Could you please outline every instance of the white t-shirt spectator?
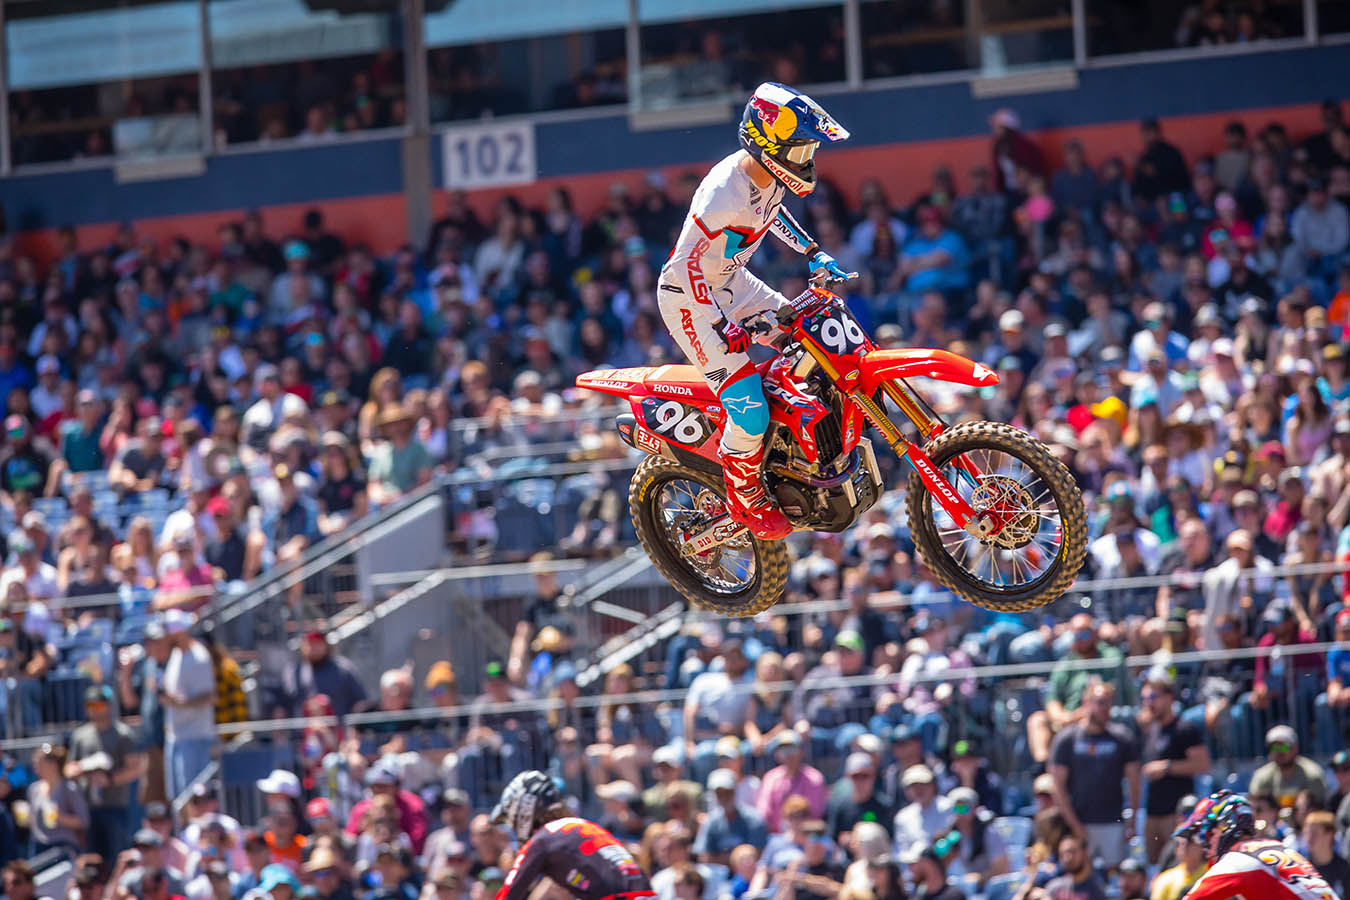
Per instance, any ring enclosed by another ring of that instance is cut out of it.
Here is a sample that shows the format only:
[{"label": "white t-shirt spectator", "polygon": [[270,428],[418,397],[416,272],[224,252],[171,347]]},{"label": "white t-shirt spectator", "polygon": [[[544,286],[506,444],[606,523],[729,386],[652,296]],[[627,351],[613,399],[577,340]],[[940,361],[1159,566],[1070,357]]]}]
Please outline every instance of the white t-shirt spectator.
[{"label": "white t-shirt spectator", "polygon": [[744,687],[754,682],[754,672],[748,669],[736,683],[724,670],[704,671],[694,679],[690,686],[685,706],[692,706],[698,716],[719,724],[727,723],[738,729],[747,719],[751,692]]},{"label": "white t-shirt spectator", "polygon": [[48,390],[43,384],[39,383],[32,388],[29,393],[30,404],[39,419],[45,419],[62,408],[63,403],[59,390]]},{"label": "white t-shirt spectator", "polygon": [[[163,687],[166,692],[193,700],[215,692],[215,675],[209,652],[201,642],[193,640],[186,649],[175,648],[171,653],[163,674]],[[167,705],[164,710],[166,737],[179,740],[215,737],[215,716],[214,703],[183,707]]]},{"label": "white t-shirt spectator", "polygon": [[246,436],[252,434],[255,429],[265,432],[270,432],[290,415],[298,415],[303,416],[308,414],[308,408],[303,399],[296,395],[288,392],[282,392],[275,401],[260,399],[248,408],[241,418],[242,433]]},{"label": "white t-shirt spectator", "polygon": [[17,580],[25,583],[31,600],[50,600],[57,597],[60,592],[57,581],[57,572],[55,567],[45,562],[39,562],[32,576],[26,576],[22,567],[17,565],[6,569],[0,577],[0,598],[7,596],[9,585]]}]

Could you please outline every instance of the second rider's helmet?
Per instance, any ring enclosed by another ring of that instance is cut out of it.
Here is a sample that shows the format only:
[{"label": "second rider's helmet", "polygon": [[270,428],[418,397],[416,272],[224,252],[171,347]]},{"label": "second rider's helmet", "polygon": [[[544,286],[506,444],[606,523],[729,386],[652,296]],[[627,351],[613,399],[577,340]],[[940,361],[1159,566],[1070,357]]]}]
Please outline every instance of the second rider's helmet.
[{"label": "second rider's helmet", "polygon": [[1221,837],[1216,848],[1218,856],[1222,856],[1241,840],[1252,837],[1255,833],[1255,817],[1251,806],[1245,797],[1227,790],[1221,790],[1200,801],[1187,821],[1174,832],[1174,836],[1186,837],[1208,848],[1210,839],[1216,832]]},{"label": "second rider's helmet", "polygon": [[849,138],[849,133],[810,97],[788,86],[768,81],[756,88],[745,108],[739,128],[741,146],[790,191],[797,196],[805,196],[815,189],[816,182],[814,154],[819,143],[841,142]]},{"label": "second rider's helmet", "polygon": [[562,792],[550,776],[537,770],[529,770],[516,775],[505,789],[490,818],[494,823],[507,825],[521,843],[530,839],[540,825],[557,817],[557,809],[563,802]]}]

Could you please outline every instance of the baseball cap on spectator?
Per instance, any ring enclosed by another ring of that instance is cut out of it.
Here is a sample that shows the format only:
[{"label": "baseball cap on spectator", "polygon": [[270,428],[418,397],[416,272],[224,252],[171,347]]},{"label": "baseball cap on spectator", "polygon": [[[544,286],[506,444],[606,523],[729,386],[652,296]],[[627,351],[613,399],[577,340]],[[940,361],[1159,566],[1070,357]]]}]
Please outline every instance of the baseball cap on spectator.
[{"label": "baseball cap on spectator", "polygon": [[447,685],[453,686],[458,682],[451,663],[447,660],[439,660],[431,666],[425,679],[425,687],[429,692],[439,687]]},{"label": "baseball cap on spectator", "polygon": [[1261,461],[1278,458],[1283,461],[1286,457],[1284,447],[1279,441],[1272,440],[1266,442],[1254,453],[1252,458],[1257,461]]},{"label": "baseball cap on spectator", "polygon": [[86,689],[84,696],[84,701],[86,705],[95,704],[111,704],[113,700],[113,691],[111,686],[106,684],[92,685]]},{"label": "baseball cap on spectator", "polygon": [[881,739],[876,735],[870,732],[865,732],[853,740],[852,745],[856,750],[875,756],[879,756],[883,753],[885,748]]},{"label": "baseball cap on spectator", "polygon": [[651,758],[653,766],[664,765],[679,768],[682,764],[682,758],[679,750],[673,746],[668,744],[657,748],[652,752]]},{"label": "baseball cap on spectator", "polygon": [[277,863],[271,863],[263,868],[259,877],[258,889],[264,893],[268,893],[283,885],[290,887],[292,891],[298,893],[300,889],[300,885],[294,874],[284,865]]},{"label": "baseball cap on spectator", "polygon": [[1299,744],[1298,736],[1295,730],[1289,725],[1276,725],[1267,731],[1265,737],[1265,746],[1268,747],[1277,743],[1287,744],[1291,747],[1297,747]]},{"label": "baseball cap on spectator", "polygon": [[776,752],[785,748],[791,748],[799,750],[802,745],[802,740],[799,734],[795,730],[787,729],[775,736],[771,743],[771,750]]},{"label": "baseball cap on spectator", "polygon": [[841,631],[836,637],[834,642],[836,646],[840,646],[852,651],[860,653],[864,650],[864,643],[860,635],[854,631]]},{"label": "baseball cap on spectator", "polygon": [[1038,795],[1053,795],[1055,786],[1054,777],[1049,773],[1043,773],[1037,776],[1033,783],[1033,794]]},{"label": "baseball cap on spectator", "polygon": [[152,829],[148,828],[140,828],[134,834],[132,840],[132,847],[151,847],[155,848],[162,847],[164,842],[160,835]]},{"label": "baseball cap on spectator", "polygon": [[875,766],[872,757],[868,753],[859,751],[850,754],[845,761],[844,772],[845,776],[850,776],[861,773],[875,771]]},{"label": "baseball cap on spectator", "polygon": [[281,769],[274,769],[267,777],[257,780],[256,785],[263,794],[280,794],[297,800],[301,795],[301,786],[299,778],[292,772]]},{"label": "baseball cap on spectator", "polygon": [[334,869],[338,868],[339,860],[337,854],[330,848],[326,846],[320,846],[315,848],[303,868],[305,872],[310,873]]},{"label": "baseball cap on spectator", "polygon": [[742,757],[742,744],[741,739],[733,735],[724,735],[717,739],[715,746],[715,753],[718,758],[727,758],[736,759]]},{"label": "baseball cap on spectator", "polygon": [[920,763],[908,767],[902,775],[901,786],[905,788],[919,784],[929,784],[934,783],[935,779],[932,769],[925,764]]},{"label": "baseball cap on spectator", "polygon": [[707,782],[707,788],[712,791],[723,790],[734,791],[736,787],[736,776],[731,770],[724,768],[719,768],[712,771],[709,776]]},{"label": "baseball cap on spectator", "polygon": [[966,806],[972,811],[979,806],[979,795],[974,789],[967,786],[962,785],[954,788],[948,793],[947,798],[953,807],[960,806]]},{"label": "baseball cap on spectator", "polygon": [[38,358],[35,368],[38,375],[49,374],[55,374],[60,372],[60,363],[57,357],[51,354],[44,354]]},{"label": "baseball cap on spectator", "polygon": [[1067,336],[1067,329],[1063,323],[1056,321],[1052,321],[1044,326],[1042,333],[1045,339],[1049,339]]},{"label": "baseball cap on spectator", "polygon": [[392,767],[383,763],[378,763],[369,769],[366,775],[365,781],[367,785],[394,785],[398,783],[398,778],[397,774]]},{"label": "baseball cap on spectator", "polygon": [[1335,627],[1339,630],[1350,626],[1350,608],[1344,608],[1337,613],[1335,621]]},{"label": "baseball cap on spectator", "polygon": [[46,532],[49,530],[46,518],[39,510],[30,510],[24,516],[22,522],[22,527],[26,530],[36,530]]},{"label": "baseball cap on spectator", "polygon": [[485,676],[489,679],[500,679],[505,678],[505,669],[503,665],[500,661],[494,660],[487,663],[485,669]]},{"label": "baseball cap on spectator", "polygon": [[1331,758],[1330,762],[1331,766],[1334,771],[1343,771],[1350,770],[1350,752],[1343,750],[1339,750]]},{"label": "baseball cap on spectator", "polygon": [[229,503],[224,497],[219,495],[210,499],[206,506],[206,512],[213,517],[220,516],[229,515],[231,511]]},{"label": "baseball cap on spectator", "polygon": [[1128,857],[1119,863],[1118,870],[1122,873],[1133,873],[1142,874],[1146,873],[1146,869],[1143,863],[1139,860],[1132,857]]},{"label": "baseball cap on spectator", "polygon": [[445,789],[441,796],[441,801],[444,806],[470,806],[470,801],[467,792],[462,789],[455,787]]},{"label": "baseball cap on spectator", "polygon": [[918,740],[919,736],[916,730],[908,724],[902,723],[895,726],[890,733],[890,739],[892,743],[902,743],[913,740]]},{"label": "baseball cap on spectator", "polygon": [[998,323],[1000,331],[1011,332],[1019,332],[1023,329],[1025,318],[1021,311],[1014,309],[1010,309],[1001,314]]},{"label": "baseball cap on spectator", "polygon": [[304,241],[296,240],[290,240],[284,245],[283,254],[286,261],[308,260],[310,255],[309,247]]},{"label": "baseball cap on spectator", "polygon": [[[618,780],[597,786],[595,790],[596,796],[603,800],[613,799],[628,803],[639,795],[637,787],[627,780]],[[712,786],[711,777],[708,785]],[[717,771],[729,771],[722,769],[716,770]]]},{"label": "baseball cap on spectator", "polygon": [[1213,341],[1210,347],[1214,356],[1232,359],[1234,356],[1234,346],[1232,340],[1226,337],[1222,337]]},{"label": "baseball cap on spectator", "polygon": [[332,813],[331,805],[328,799],[323,797],[317,797],[310,800],[305,807],[305,817],[312,822],[316,820],[330,817]]}]

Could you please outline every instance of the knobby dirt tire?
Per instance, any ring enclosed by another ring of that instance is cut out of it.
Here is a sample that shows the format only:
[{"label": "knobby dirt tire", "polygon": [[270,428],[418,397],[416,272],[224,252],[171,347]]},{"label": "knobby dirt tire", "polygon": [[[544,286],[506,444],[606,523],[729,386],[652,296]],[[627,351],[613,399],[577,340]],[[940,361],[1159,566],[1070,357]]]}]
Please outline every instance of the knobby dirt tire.
[{"label": "knobby dirt tire", "polygon": [[782,596],[789,574],[789,560],[785,542],[760,539],[750,535],[756,558],[756,576],[750,585],[735,593],[721,594],[709,590],[699,582],[677,549],[667,537],[658,517],[657,501],[664,483],[679,479],[690,481],[711,489],[720,497],[725,498],[725,489],[720,477],[658,456],[649,456],[639,464],[630,482],[629,507],[637,537],[658,570],[684,597],[697,607],[726,616],[741,617],[753,616],[773,606]]},{"label": "knobby dirt tire", "polygon": [[1018,458],[1044,482],[1051,492],[1060,516],[1063,534],[1060,552],[1047,572],[1021,590],[991,591],[988,586],[972,578],[943,548],[932,513],[933,499],[916,472],[910,474],[907,507],[912,537],[925,563],[942,584],[972,604],[998,612],[1023,612],[1045,606],[1060,598],[1076,579],[1087,551],[1087,518],[1080,491],[1068,469],[1042,444],[1025,432],[1006,424],[982,421],[958,424],[934,439],[924,449],[939,470],[956,455],[979,449],[994,449]]}]

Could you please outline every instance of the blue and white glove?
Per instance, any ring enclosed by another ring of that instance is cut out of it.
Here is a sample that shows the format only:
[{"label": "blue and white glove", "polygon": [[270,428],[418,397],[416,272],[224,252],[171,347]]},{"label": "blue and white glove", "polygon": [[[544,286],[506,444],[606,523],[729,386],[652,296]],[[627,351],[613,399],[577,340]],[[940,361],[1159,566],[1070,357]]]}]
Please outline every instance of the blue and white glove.
[{"label": "blue and white glove", "polygon": [[841,280],[848,280],[852,277],[856,277],[856,273],[848,273],[841,267],[833,257],[823,251],[817,251],[809,260],[808,265],[810,276],[814,279],[822,270],[830,276]]}]

